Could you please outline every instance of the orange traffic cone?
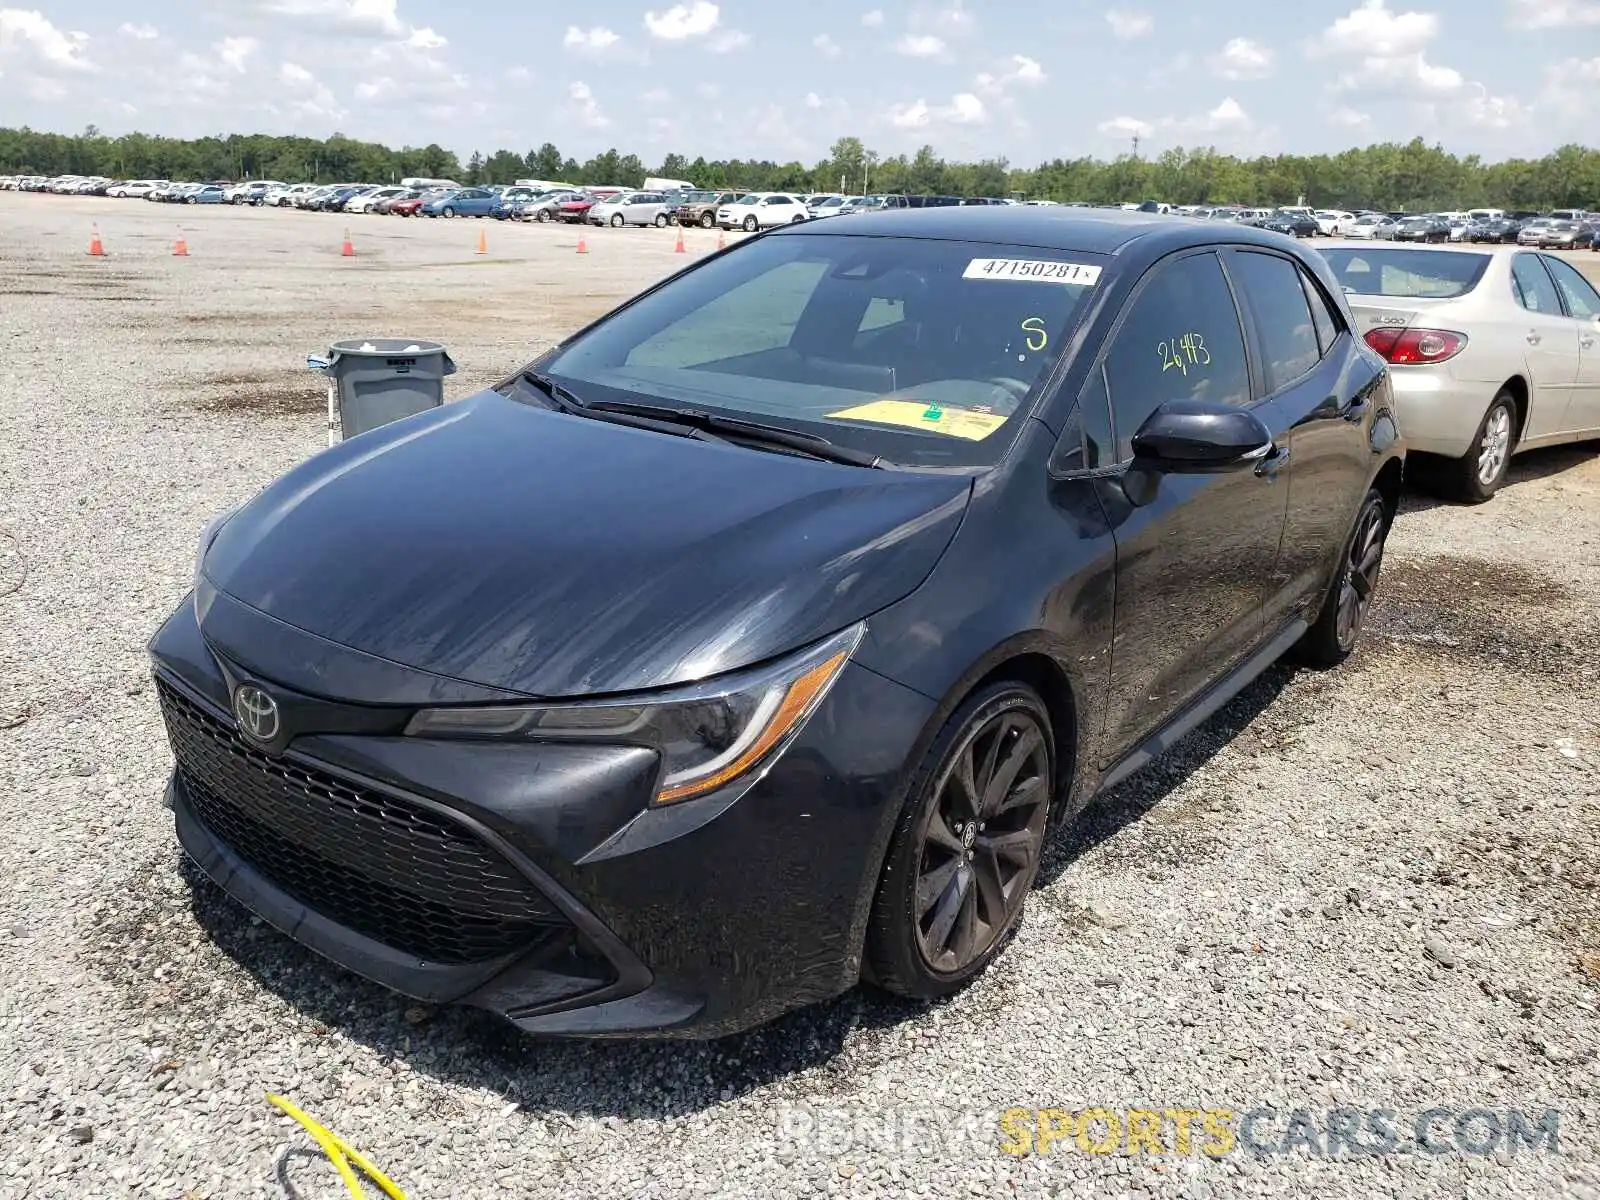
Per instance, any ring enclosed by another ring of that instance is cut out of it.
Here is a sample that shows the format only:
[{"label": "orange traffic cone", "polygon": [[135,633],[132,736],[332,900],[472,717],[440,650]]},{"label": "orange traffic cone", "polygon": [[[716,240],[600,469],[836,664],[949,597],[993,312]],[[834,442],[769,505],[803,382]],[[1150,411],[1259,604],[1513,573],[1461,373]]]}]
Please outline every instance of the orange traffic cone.
[{"label": "orange traffic cone", "polygon": [[346,228],[341,251],[341,255],[345,257],[355,257],[355,251],[350,236],[348,228]]},{"label": "orange traffic cone", "polygon": [[189,253],[185,239],[180,227],[174,242],[172,252],[173,256],[188,256]]},{"label": "orange traffic cone", "polygon": [[579,254],[589,254],[585,235],[581,227],[576,252]]},{"label": "orange traffic cone", "polygon": [[92,233],[91,240],[88,251],[88,255],[98,257],[105,256],[105,252],[101,237],[96,223],[92,225]]},{"label": "orange traffic cone", "polygon": [[488,249],[486,237],[486,231],[480,228],[480,230],[476,252],[479,255],[484,255],[488,253]]},{"label": "orange traffic cone", "polygon": [[682,230],[680,227],[677,237],[674,252],[681,254],[686,253],[686,247]]}]

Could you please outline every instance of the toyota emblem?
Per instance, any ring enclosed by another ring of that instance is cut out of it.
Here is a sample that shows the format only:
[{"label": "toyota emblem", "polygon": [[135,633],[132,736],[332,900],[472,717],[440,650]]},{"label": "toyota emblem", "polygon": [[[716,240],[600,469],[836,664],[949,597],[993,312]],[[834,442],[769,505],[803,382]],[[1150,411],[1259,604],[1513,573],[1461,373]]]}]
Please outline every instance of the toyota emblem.
[{"label": "toyota emblem", "polygon": [[277,703],[262,689],[253,685],[241,685],[234,694],[233,708],[239,727],[251,740],[265,744],[276,738],[280,729],[280,715]]}]

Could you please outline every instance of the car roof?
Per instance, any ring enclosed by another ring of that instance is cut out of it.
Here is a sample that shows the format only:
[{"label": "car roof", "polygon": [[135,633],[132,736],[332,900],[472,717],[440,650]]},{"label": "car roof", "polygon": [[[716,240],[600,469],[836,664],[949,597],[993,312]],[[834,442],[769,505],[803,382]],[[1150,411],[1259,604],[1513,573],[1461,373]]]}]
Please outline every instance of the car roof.
[{"label": "car roof", "polygon": [[784,227],[774,233],[783,236],[827,236],[843,234],[863,234],[1033,246],[1047,249],[1116,255],[1136,243],[1156,255],[1192,246],[1226,243],[1285,247],[1285,237],[1230,222],[1218,222],[1164,214],[1111,209],[1086,209],[1066,207],[979,205],[902,209],[833,218],[815,225],[808,223]]}]

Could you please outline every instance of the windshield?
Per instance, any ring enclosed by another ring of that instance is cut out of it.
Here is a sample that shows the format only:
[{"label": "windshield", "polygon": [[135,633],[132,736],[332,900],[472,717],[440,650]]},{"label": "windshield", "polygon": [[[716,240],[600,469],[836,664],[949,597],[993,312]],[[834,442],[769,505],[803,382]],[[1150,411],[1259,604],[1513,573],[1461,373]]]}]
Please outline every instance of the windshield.
[{"label": "windshield", "polygon": [[666,284],[581,336],[541,368],[585,401],[629,400],[725,413],[814,434],[904,465],[969,468],[996,462],[1013,439],[1100,272],[1101,256],[1035,248],[936,240],[780,234],[757,239]]},{"label": "windshield", "polygon": [[1364,295],[1403,298],[1454,298],[1470,292],[1482,278],[1490,260],[1488,255],[1463,251],[1396,249],[1354,249],[1330,248],[1321,253],[1346,292]]}]

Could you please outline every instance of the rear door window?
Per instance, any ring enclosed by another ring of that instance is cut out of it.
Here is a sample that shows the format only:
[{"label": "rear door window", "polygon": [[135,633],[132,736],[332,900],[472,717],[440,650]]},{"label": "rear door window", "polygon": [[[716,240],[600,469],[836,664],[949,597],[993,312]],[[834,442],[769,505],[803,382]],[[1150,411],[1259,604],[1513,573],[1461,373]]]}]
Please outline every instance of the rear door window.
[{"label": "rear door window", "polygon": [[1519,304],[1528,311],[1546,315],[1559,316],[1563,315],[1559,297],[1554,284],[1536,254],[1518,254],[1512,265],[1513,289]]},{"label": "rear door window", "polygon": [[1272,394],[1303,376],[1315,366],[1321,355],[1310,309],[1297,265],[1278,255],[1249,251],[1232,252],[1228,265],[1250,310],[1261,345],[1266,392]]}]

